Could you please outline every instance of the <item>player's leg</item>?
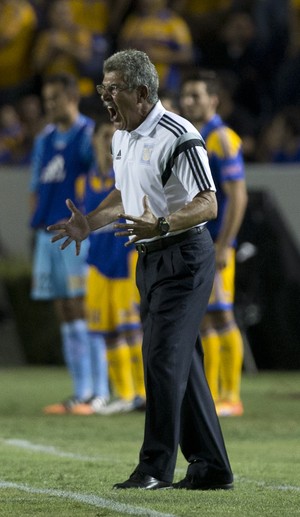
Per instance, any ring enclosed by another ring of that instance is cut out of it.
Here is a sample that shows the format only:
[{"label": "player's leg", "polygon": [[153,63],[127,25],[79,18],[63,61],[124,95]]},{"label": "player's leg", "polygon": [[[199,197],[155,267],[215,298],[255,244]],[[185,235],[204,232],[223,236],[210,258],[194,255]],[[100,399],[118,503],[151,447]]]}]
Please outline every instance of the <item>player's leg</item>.
[{"label": "player's leg", "polygon": [[131,369],[132,377],[134,385],[135,397],[138,404],[142,407],[144,406],[145,396],[144,374],[142,352],[142,333],[140,328],[132,329],[126,332],[126,338],[129,348],[131,363]]},{"label": "player's leg", "polygon": [[109,303],[109,298],[108,285],[106,280],[95,266],[89,265],[87,269],[86,282],[85,305],[85,313],[89,335],[90,347],[91,368],[92,388],[92,396],[83,404],[76,405],[72,413],[83,415],[88,415],[98,413],[101,408],[107,405],[110,397],[107,357],[106,342],[103,336],[103,321],[106,322]]},{"label": "player's leg", "polygon": [[207,314],[203,320],[201,332],[205,359],[204,360],[205,370],[210,388],[217,407],[218,414],[222,416],[239,415],[243,413],[243,407],[240,398],[240,390],[243,356],[243,345],[241,333],[236,323],[233,310],[234,292],[235,254],[232,248],[229,262],[224,269],[216,273],[213,288],[209,302]]},{"label": "player's leg", "polygon": [[220,362],[220,342],[219,335],[212,322],[210,313],[206,313],[202,321],[201,328],[201,338],[204,355],[204,367],[207,380],[213,398],[216,403],[219,399],[219,384]]},{"label": "player's leg", "polygon": [[108,400],[110,395],[109,393],[108,372],[107,360],[106,345],[105,340],[101,334],[97,333],[89,333],[91,345],[92,376],[93,382],[93,397],[104,398],[102,399]]},{"label": "player's leg", "polygon": [[[134,395],[134,389],[131,372],[131,361],[129,348],[125,337],[120,330],[122,326],[123,321],[126,316],[126,311],[123,306],[123,301],[126,297],[126,289],[121,290],[122,280],[118,279],[112,279],[105,276],[94,266],[90,266],[88,276],[89,282],[89,286],[86,297],[86,312],[89,331],[94,335],[102,336],[105,342],[107,366],[110,385],[113,394],[125,409],[131,405]],[[99,404],[94,412],[101,413],[106,409],[107,404],[102,404],[100,408]]]},{"label": "player's leg", "polygon": [[140,298],[135,279],[136,275],[137,252],[135,250],[128,255],[129,267],[129,277],[126,283],[126,286],[123,286],[123,294],[124,312],[126,315],[126,321],[124,321],[122,325],[126,332],[125,336],[129,347],[131,362],[131,372],[134,385],[136,402],[137,406],[143,408],[145,404],[145,396],[144,373],[142,350],[142,332],[140,318]]},{"label": "player's leg", "polygon": [[44,412],[51,413],[62,413],[67,411],[71,411],[75,404],[88,399],[91,395],[91,368],[90,345],[85,316],[84,305],[85,282],[86,266],[85,260],[88,247],[88,243],[84,241],[81,255],[76,256],[74,247],[70,247],[62,252],[58,246],[53,246],[52,265],[52,281],[54,301],[56,310],[60,324],[63,352],[66,364],[72,378],[73,384],[73,396],[63,404],[46,407]]},{"label": "player's leg", "polygon": [[106,328],[107,332],[106,334],[107,352],[111,384],[114,389],[117,400],[112,402],[108,407],[103,409],[103,414],[111,414],[117,412],[129,411],[135,409],[142,395],[144,401],[143,369],[141,349],[141,328],[139,312],[137,302],[137,295],[135,283],[133,281],[130,272],[128,277],[116,279],[110,281],[110,310],[109,323]]},{"label": "player's leg", "polygon": [[241,333],[237,325],[232,311],[226,311],[226,320],[219,331],[221,348],[220,361],[220,399],[217,405],[217,411],[220,416],[239,416],[244,413],[240,395],[243,360],[243,342]]},{"label": "player's leg", "polygon": [[104,316],[102,311],[109,305],[108,298],[108,285],[103,283],[103,278],[96,267],[90,265],[87,270],[85,304],[85,311],[91,347],[92,376],[93,384],[93,396],[106,401],[109,399],[108,367],[107,362],[106,343],[103,334],[103,327],[101,323]]},{"label": "player's leg", "polygon": [[108,371],[106,345],[105,340],[101,334],[93,332],[89,332],[91,365],[92,395],[82,403],[75,405],[72,411],[73,414],[82,415],[90,415],[95,413],[99,413],[100,409],[107,405],[110,397],[110,393],[108,377]]}]

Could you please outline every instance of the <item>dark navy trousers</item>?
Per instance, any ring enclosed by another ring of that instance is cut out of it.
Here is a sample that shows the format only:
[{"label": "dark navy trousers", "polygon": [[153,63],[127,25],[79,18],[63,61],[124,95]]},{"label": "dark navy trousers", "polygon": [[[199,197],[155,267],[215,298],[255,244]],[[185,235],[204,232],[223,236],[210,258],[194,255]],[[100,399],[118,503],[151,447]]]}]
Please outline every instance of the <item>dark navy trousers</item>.
[{"label": "dark navy trousers", "polygon": [[141,318],[143,329],[143,355],[146,395],[146,406],[144,440],[141,450],[138,469],[160,480],[172,482],[174,473],[179,445],[186,460],[190,463],[196,461],[200,477],[204,479],[225,478],[230,480],[232,474],[214,404],[206,380],[203,368],[203,355],[199,332],[200,323],[206,309],[213,282],[215,270],[215,258],[213,245],[209,232],[205,230],[200,234],[195,234],[178,243],[159,251],[139,255],[137,266],[137,283],[141,299]]}]

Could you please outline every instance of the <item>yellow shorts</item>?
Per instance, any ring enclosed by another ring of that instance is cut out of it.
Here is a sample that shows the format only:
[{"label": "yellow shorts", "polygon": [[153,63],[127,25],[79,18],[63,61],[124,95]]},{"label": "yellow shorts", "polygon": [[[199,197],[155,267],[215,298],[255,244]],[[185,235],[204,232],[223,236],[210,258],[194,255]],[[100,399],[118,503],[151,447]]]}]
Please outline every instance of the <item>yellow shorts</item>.
[{"label": "yellow shorts", "polygon": [[235,269],[235,249],[231,247],[229,254],[229,258],[227,266],[224,269],[216,271],[214,282],[208,305],[208,311],[228,310],[233,308],[235,289],[234,291]]},{"label": "yellow shorts", "polygon": [[86,294],[85,303],[88,328],[90,332],[101,333],[107,336],[113,336],[122,331],[136,328],[140,328],[139,301],[138,291],[135,282],[135,271],[137,256],[138,254],[134,253],[129,255],[130,265],[130,277],[112,279],[101,274],[97,268],[93,266],[89,266],[87,275]]}]

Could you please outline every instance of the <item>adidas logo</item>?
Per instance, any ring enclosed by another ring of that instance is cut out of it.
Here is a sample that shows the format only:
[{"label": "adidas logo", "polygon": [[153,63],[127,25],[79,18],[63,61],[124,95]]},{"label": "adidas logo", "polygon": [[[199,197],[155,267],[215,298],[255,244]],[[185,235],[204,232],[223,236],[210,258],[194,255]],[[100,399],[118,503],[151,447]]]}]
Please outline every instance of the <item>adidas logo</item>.
[{"label": "adidas logo", "polygon": [[116,155],[116,160],[120,160],[121,158],[121,150],[119,150],[117,156]]}]

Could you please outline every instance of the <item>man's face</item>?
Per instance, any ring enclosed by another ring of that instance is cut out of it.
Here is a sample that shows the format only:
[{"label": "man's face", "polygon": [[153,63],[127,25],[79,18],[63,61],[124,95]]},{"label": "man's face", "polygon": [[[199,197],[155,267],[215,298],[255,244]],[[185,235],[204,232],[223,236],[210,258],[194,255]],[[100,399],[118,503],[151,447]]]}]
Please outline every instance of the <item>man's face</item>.
[{"label": "man's face", "polygon": [[185,117],[195,125],[203,124],[211,118],[215,112],[216,106],[216,96],[207,94],[207,88],[205,82],[199,81],[187,81],[182,88],[180,96],[180,106],[183,116]]},{"label": "man's face", "polygon": [[[138,98],[136,89],[128,89],[128,86],[125,82],[120,74],[116,72],[109,72],[104,75],[102,85],[106,88],[101,95],[104,105],[108,110],[110,117],[110,119],[116,129],[131,131],[137,128],[141,123],[143,119],[140,112]],[[109,89],[112,87],[116,87],[113,91]]]},{"label": "man's face", "polygon": [[58,84],[45,84],[42,91],[43,102],[46,115],[50,122],[57,124],[60,123],[67,123],[70,117],[70,112],[74,105],[74,101],[67,92],[66,92],[61,84],[57,83]]}]

